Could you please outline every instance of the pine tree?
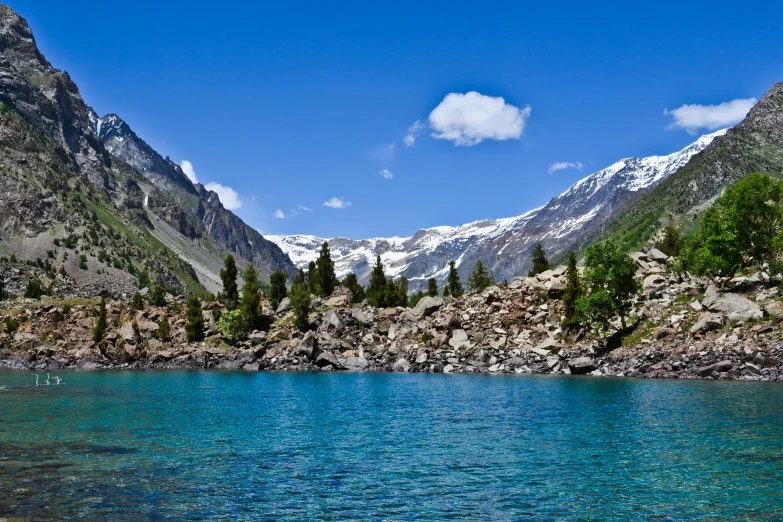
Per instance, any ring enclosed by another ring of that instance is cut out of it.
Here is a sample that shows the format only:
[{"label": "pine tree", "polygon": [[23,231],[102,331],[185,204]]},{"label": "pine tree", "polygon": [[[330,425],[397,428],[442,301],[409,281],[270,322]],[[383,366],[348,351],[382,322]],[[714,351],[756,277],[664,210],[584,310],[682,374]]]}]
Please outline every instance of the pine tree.
[{"label": "pine tree", "polygon": [[237,307],[239,299],[237,280],[238,271],[234,257],[229,254],[225,260],[225,268],[220,270],[220,276],[223,287],[223,291],[222,293],[224,304],[231,310]]},{"label": "pine tree", "polygon": [[545,271],[550,269],[550,265],[546,257],[545,252],[540,242],[534,246],[531,256],[533,265],[528,274],[530,278]]},{"label": "pine tree", "polygon": [[428,286],[427,295],[431,297],[434,297],[438,295],[437,281],[435,277],[428,279]]},{"label": "pine tree", "polygon": [[316,262],[317,272],[317,278],[319,294],[324,297],[330,297],[338,283],[330,253],[328,243],[324,242],[321,248],[320,254]]},{"label": "pine tree", "polygon": [[143,310],[144,306],[143,304],[143,300],[141,295],[138,291],[134,293],[131,304],[131,309],[136,310]]},{"label": "pine tree", "polygon": [[667,226],[664,230],[664,236],[661,241],[656,242],[656,248],[668,256],[673,257],[679,256],[680,251],[684,245],[684,241],[677,230],[677,229],[672,226]]},{"label": "pine tree", "polygon": [[358,279],[355,273],[349,273],[343,280],[340,285],[351,291],[352,295],[352,303],[358,303],[362,302],[365,298],[365,292],[363,287],[358,283]]},{"label": "pine tree", "polygon": [[481,292],[490,286],[494,284],[494,279],[488,273],[481,260],[478,260],[472,273],[469,278],[469,287],[475,292]]},{"label": "pine tree", "polygon": [[186,309],[187,322],[185,327],[186,335],[187,342],[196,342],[204,340],[204,321],[201,303],[199,297],[192,295],[187,298]]},{"label": "pine tree", "polygon": [[105,299],[102,297],[100,301],[99,308],[98,317],[94,329],[92,338],[93,342],[97,343],[103,340],[105,336],[107,327],[107,315]]},{"label": "pine tree", "polygon": [[162,287],[156,284],[153,287],[150,293],[149,301],[152,305],[157,306],[163,306],[166,304],[165,299],[165,293]]},{"label": "pine tree", "polygon": [[452,297],[459,298],[464,292],[457,269],[456,268],[455,261],[449,261],[449,272],[447,282],[449,289],[449,293]]},{"label": "pine tree", "polygon": [[246,319],[247,323],[250,328],[255,328],[258,324],[258,309],[260,302],[260,295],[258,287],[257,273],[253,264],[249,264],[244,273],[244,283],[242,291],[241,305],[240,308]]},{"label": "pine tree", "polygon": [[311,261],[308,266],[308,270],[306,275],[307,281],[309,285],[309,292],[313,295],[320,295],[319,278],[317,269],[317,265],[315,261]]},{"label": "pine tree", "polygon": [[373,306],[379,308],[387,306],[386,300],[387,294],[387,283],[380,255],[378,255],[377,258],[376,263],[373,268],[369,285],[366,292],[369,303]]},{"label": "pine tree", "polygon": [[563,296],[564,312],[563,327],[568,328],[578,326],[579,322],[576,305],[577,301],[582,295],[582,288],[577,267],[577,261],[575,253],[572,251],[569,255],[568,264],[566,272],[566,288]]},{"label": "pine tree", "polygon": [[294,313],[294,326],[301,331],[306,331],[309,327],[309,317],[311,302],[310,290],[308,285],[304,280],[304,274],[300,271],[301,279],[298,275],[288,294],[292,304]]},{"label": "pine tree", "polygon": [[444,296],[442,297],[448,297],[449,295],[449,288],[448,281],[444,286],[442,295]]},{"label": "pine tree", "polygon": [[284,272],[277,270],[270,275],[270,290],[269,294],[270,304],[273,310],[276,310],[280,303],[287,295],[286,282],[287,278]]},{"label": "pine tree", "polygon": [[399,306],[404,307],[408,306],[408,279],[403,275],[398,279],[390,282],[387,286],[387,293],[386,306],[393,307]]},{"label": "pine tree", "polygon": [[169,321],[168,314],[164,314],[160,322],[156,335],[159,340],[164,341],[168,340],[170,336],[170,326]]}]

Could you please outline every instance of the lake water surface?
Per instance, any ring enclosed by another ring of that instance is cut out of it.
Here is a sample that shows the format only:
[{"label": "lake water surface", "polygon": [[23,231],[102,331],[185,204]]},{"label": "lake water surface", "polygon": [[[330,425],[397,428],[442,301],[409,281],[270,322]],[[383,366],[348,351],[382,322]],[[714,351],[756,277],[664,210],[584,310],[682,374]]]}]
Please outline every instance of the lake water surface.
[{"label": "lake water surface", "polygon": [[445,520],[596,521],[619,520],[783,520],[783,386],[777,384],[532,376],[307,373],[291,374],[195,371],[149,372],[55,372],[65,381],[59,386],[20,387],[36,382],[29,372],[0,371],[0,417],[0,519],[17,520]]}]

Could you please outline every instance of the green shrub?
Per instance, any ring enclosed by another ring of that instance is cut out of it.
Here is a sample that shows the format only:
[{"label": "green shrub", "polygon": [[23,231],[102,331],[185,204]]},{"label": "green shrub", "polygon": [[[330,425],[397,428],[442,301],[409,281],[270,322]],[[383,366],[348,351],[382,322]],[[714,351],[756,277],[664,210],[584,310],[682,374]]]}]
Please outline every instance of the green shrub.
[{"label": "green shrub", "polygon": [[190,295],[187,300],[187,312],[186,310],[187,322],[185,327],[186,335],[187,342],[196,342],[204,340],[204,319],[200,299],[196,296]]},{"label": "green shrub", "polygon": [[72,308],[71,304],[67,303],[62,306],[62,313],[65,315],[69,315],[71,312]]},{"label": "green shrub", "polygon": [[156,335],[159,340],[164,341],[168,340],[170,336],[170,325],[169,321],[168,314],[164,314],[161,319],[159,325]]},{"label": "green shrub", "polygon": [[138,291],[134,293],[131,304],[131,309],[139,311],[144,309],[143,300],[141,295]]},{"label": "green shrub", "polygon": [[9,334],[13,333],[19,329],[20,323],[18,320],[14,320],[14,319],[9,318],[5,320],[5,325],[6,329]]},{"label": "green shrub", "polygon": [[25,292],[24,297],[29,298],[35,299],[39,299],[43,294],[43,290],[41,284],[37,279],[32,281],[28,282]]},{"label": "green shrub", "polygon": [[228,339],[232,342],[236,342],[243,339],[247,336],[249,329],[249,321],[245,313],[240,309],[236,309],[223,314],[218,322],[218,326],[227,339]]}]

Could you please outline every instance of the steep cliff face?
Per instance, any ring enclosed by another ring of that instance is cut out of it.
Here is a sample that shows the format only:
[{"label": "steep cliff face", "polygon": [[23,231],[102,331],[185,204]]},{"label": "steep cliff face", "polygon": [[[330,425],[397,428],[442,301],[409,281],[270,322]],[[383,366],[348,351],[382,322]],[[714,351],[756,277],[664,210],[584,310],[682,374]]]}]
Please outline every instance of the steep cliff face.
[{"label": "steep cliff face", "polygon": [[253,261],[263,278],[277,268],[293,275],[295,268],[283,252],[223,207],[215,193],[193,185],[178,165],[154,151],[115,114],[100,119],[86,103],[67,73],[55,69],[39,51],[27,22],[5,5],[0,5],[0,202],[0,255],[43,264],[45,258],[53,271],[61,267],[76,283],[118,292],[129,291],[149,278],[177,292],[220,291],[218,272],[226,254],[233,252],[241,266]]},{"label": "steep cliff face", "polygon": [[428,277],[435,277],[442,283],[448,272],[448,261],[455,260],[464,281],[477,261],[481,260],[499,280],[508,279],[527,270],[532,249],[539,241],[551,257],[563,254],[588,232],[602,230],[603,224],[630,200],[674,173],[725,131],[720,131],[702,137],[684,149],[669,155],[624,159],[579,181],[562,194],[543,206],[516,217],[478,221],[456,227],[437,227],[420,230],[414,236],[355,240],[340,238],[327,239],[310,236],[266,236],[281,246],[297,265],[304,266],[316,257],[322,243],[328,240],[338,273],[341,277],[350,272],[356,272],[361,282],[367,283],[376,256],[381,255],[387,274],[392,276],[405,275],[411,282],[411,288],[423,288]]},{"label": "steep cliff face", "polygon": [[[93,132],[101,138],[108,151],[122,161],[131,166],[147,178],[160,192],[164,193],[183,210],[176,213],[169,204],[160,217],[186,236],[194,237],[202,232],[233,253],[255,264],[264,278],[273,271],[278,269],[295,276],[296,268],[285,253],[274,243],[266,239],[231,212],[224,208],[216,193],[208,190],[199,183],[193,184],[178,165],[168,158],[164,158],[135,133],[119,116],[112,114],[100,118],[91,110],[90,121]],[[151,210],[161,207],[150,205]]]},{"label": "steep cliff face", "polygon": [[580,245],[586,245],[600,237],[606,237],[617,241],[628,249],[639,246],[653,236],[660,227],[670,222],[678,224],[687,230],[694,227],[698,215],[713,202],[728,185],[753,172],[762,172],[779,177],[783,176],[783,83],[776,83],[760,100],[742,122],[727,131],[724,136],[714,141],[679,170],[646,193],[641,194],[614,216],[602,231],[594,231],[580,239]]}]

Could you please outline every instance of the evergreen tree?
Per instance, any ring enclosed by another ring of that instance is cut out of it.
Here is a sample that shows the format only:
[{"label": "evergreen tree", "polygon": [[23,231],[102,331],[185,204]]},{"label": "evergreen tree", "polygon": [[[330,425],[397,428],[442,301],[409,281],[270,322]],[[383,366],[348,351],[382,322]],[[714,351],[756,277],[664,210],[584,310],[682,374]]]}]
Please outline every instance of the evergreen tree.
[{"label": "evergreen tree", "polygon": [[488,273],[481,260],[478,260],[472,273],[469,278],[469,288],[475,292],[481,292],[490,286],[494,284],[494,279]]},{"label": "evergreen tree", "polygon": [[107,327],[107,315],[105,299],[102,297],[100,301],[99,308],[98,316],[93,332],[93,336],[92,338],[93,342],[97,343],[103,340],[105,336]]},{"label": "evergreen tree", "polygon": [[386,302],[387,292],[387,283],[380,255],[378,255],[377,258],[376,263],[373,268],[369,285],[366,293],[369,304],[375,307],[379,308],[387,306]]},{"label": "evergreen tree", "polygon": [[297,276],[294,283],[289,291],[288,296],[292,303],[294,314],[294,326],[301,331],[306,331],[309,327],[309,316],[311,304],[311,296],[309,286],[304,280],[304,274],[300,272],[302,277]]},{"label": "evergreen tree", "polygon": [[541,243],[537,243],[534,248],[531,255],[533,265],[529,272],[528,276],[532,277],[545,271],[550,269],[550,265],[547,259]]},{"label": "evergreen tree", "polygon": [[319,295],[320,291],[318,281],[317,265],[315,261],[311,261],[308,265],[308,269],[306,273],[306,281],[307,281],[310,294],[315,295]]},{"label": "evergreen tree", "polygon": [[318,295],[325,297],[330,297],[338,283],[330,253],[328,243],[324,241],[319,256],[316,262],[316,275],[318,291]]},{"label": "evergreen tree", "polygon": [[168,314],[164,314],[161,319],[158,329],[156,333],[157,338],[162,341],[167,341],[170,336],[170,327]]},{"label": "evergreen tree", "polygon": [[442,295],[444,296],[442,297],[448,297],[449,295],[449,288],[448,281],[444,286]]},{"label": "evergreen tree", "polygon": [[136,310],[143,310],[144,306],[143,304],[143,300],[141,295],[138,291],[134,293],[131,304],[131,309]]},{"label": "evergreen tree", "polygon": [[385,306],[390,307],[400,306],[405,307],[408,305],[408,280],[404,275],[396,280],[388,282],[386,287],[387,293],[385,302]]},{"label": "evergreen tree", "polygon": [[298,273],[295,277],[293,283],[294,284],[306,284],[307,280],[305,272],[300,267],[300,269]]},{"label": "evergreen tree", "polygon": [[245,317],[248,328],[254,328],[258,325],[259,319],[258,309],[260,302],[260,294],[258,288],[257,272],[253,264],[249,264],[246,268],[244,274],[244,283],[242,291],[241,304],[240,308]]},{"label": "evergreen tree", "polygon": [[434,297],[438,295],[437,281],[434,277],[428,279],[428,286],[427,295],[431,297]]},{"label": "evergreen tree", "polygon": [[449,294],[453,297],[457,298],[461,297],[464,292],[460,279],[459,274],[456,268],[455,261],[449,261],[449,272],[447,280],[447,284],[449,288]]},{"label": "evergreen tree", "polygon": [[358,303],[362,302],[365,298],[365,292],[363,287],[358,283],[358,279],[355,273],[348,273],[341,283],[341,287],[342,286],[352,292],[352,303]]},{"label": "evergreen tree", "polygon": [[569,255],[568,263],[566,273],[566,288],[563,296],[564,312],[563,327],[568,328],[578,326],[579,322],[576,305],[578,300],[582,295],[582,287],[577,267],[577,261],[575,253],[572,251]]},{"label": "evergreen tree", "polygon": [[231,310],[237,307],[239,299],[237,280],[238,271],[234,257],[229,254],[225,260],[225,268],[220,270],[220,276],[223,287],[222,295],[224,304]]},{"label": "evergreen tree", "polygon": [[150,292],[149,302],[155,306],[163,306],[166,304],[165,297],[165,293],[162,286],[155,284]]},{"label": "evergreen tree", "polygon": [[186,334],[186,338],[188,342],[196,342],[204,340],[204,321],[201,303],[200,299],[196,296],[192,295],[188,297],[186,304],[186,312],[187,320],[185,328]]},{"label": "evergreen tree", "polygon": [[664,230],[664,236],[661,241],[656,242],[656,248],[668,256],[673,257],[679,256],[680,250],[684,245],[684,241],[677,230],[677,229],[672,226],[667,226]]},{"label": "evergreen tree", "polygon": [[269,294],[270,304],[273,310],[276,310],[280,303],[287,295],[286,282],[287,278],[285,273],[279,270],[277,270],[270,275],[270,290]]}]

